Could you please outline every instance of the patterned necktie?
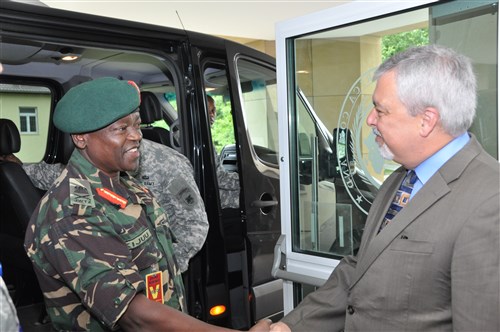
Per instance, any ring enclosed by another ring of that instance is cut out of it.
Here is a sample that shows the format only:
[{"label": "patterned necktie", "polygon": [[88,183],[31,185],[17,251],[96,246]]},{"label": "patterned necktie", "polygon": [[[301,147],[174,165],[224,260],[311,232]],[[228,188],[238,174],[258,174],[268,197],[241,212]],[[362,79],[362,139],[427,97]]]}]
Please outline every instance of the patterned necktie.
[{"label": "patterned necktie", "polygon": [[379,232],[385,227],[404,206],[409,202],[411,193],[413,186],[418,178],[415,172],[411,169],[403,180],[400,187],[397,192],[387,212],[379,230]]}]

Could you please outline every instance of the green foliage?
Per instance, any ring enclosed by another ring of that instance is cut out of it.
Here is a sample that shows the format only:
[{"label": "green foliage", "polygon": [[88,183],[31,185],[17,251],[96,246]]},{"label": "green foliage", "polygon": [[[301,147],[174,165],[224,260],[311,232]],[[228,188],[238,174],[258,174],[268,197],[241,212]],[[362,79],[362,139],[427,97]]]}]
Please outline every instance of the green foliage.
[{"label": "green foliage", "polygon": [[177,97],[175,93],[173,92],[166,92],[164,95],[165,100],[170,103],[170,104],[177,112]]},{"label": "green foliage", "polygon": [[221,149],[226,145],[235,143],[235,138],[233,122],[233,118],[231,112],[231,105],[230,101],[223,101],[222,96],[211,96],[214,98],[217,111],[216,118],[214,123],[211,129],[212,137],[217,153],[220,153]]},{"label": "green foliage", "polygon": [[168,130],[171,128],[169,126],[164,119],[162,119],[157,121],[156,121],[151,124],[154,127],[159,127],[164,128]]},{"label": "green foliage", "polygon": [[418,46],[425,45],[429,44],[428,28],[424,28],[422,29],[417,29],[405,32],[384,36],[382,39],[382,61],[383,61],[395,54],[407,49],[408,48],[414,46]]}]

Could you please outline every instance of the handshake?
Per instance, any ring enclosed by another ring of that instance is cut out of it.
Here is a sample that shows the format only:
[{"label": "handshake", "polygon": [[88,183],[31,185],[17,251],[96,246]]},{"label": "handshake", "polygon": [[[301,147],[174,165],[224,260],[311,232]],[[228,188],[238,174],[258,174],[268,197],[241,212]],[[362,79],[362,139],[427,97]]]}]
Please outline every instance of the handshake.
[{"label": "handshake", "polygon": [[290,328],[284,323],[280,322],[274,323],[269,319],[263,319],[259,321],[248,331],[257,332],[291,332]]}]

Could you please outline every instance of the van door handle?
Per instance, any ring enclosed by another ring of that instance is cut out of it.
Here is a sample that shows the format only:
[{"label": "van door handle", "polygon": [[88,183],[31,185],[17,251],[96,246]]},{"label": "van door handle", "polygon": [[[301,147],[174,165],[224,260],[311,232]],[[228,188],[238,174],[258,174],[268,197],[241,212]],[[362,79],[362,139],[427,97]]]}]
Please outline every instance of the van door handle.
[{"label": "van door handle", "polygon": [[262,208],[275,206],[278,205],[278,201],[274,200],[267,201],[257,200],[255,202],[254,200],[251,204],[252,207]]}]

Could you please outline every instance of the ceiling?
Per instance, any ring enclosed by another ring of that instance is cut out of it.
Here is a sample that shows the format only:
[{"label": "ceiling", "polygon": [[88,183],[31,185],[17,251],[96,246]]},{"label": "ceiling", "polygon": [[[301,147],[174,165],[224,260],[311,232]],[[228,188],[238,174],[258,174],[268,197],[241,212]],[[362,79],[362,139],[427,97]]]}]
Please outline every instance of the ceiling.
[{"label": "ceiling", "polygon": [[335,6],[347,2],[336,0],[309,1],[257,0],[184,0],[180,1],[166,0],[40,0],[19,0],[25,2],[44,4],[50,7],[86,13],[154,24],[189,30],[225,37],[235,37],[252,40],[275,40],[275,23]]}]

